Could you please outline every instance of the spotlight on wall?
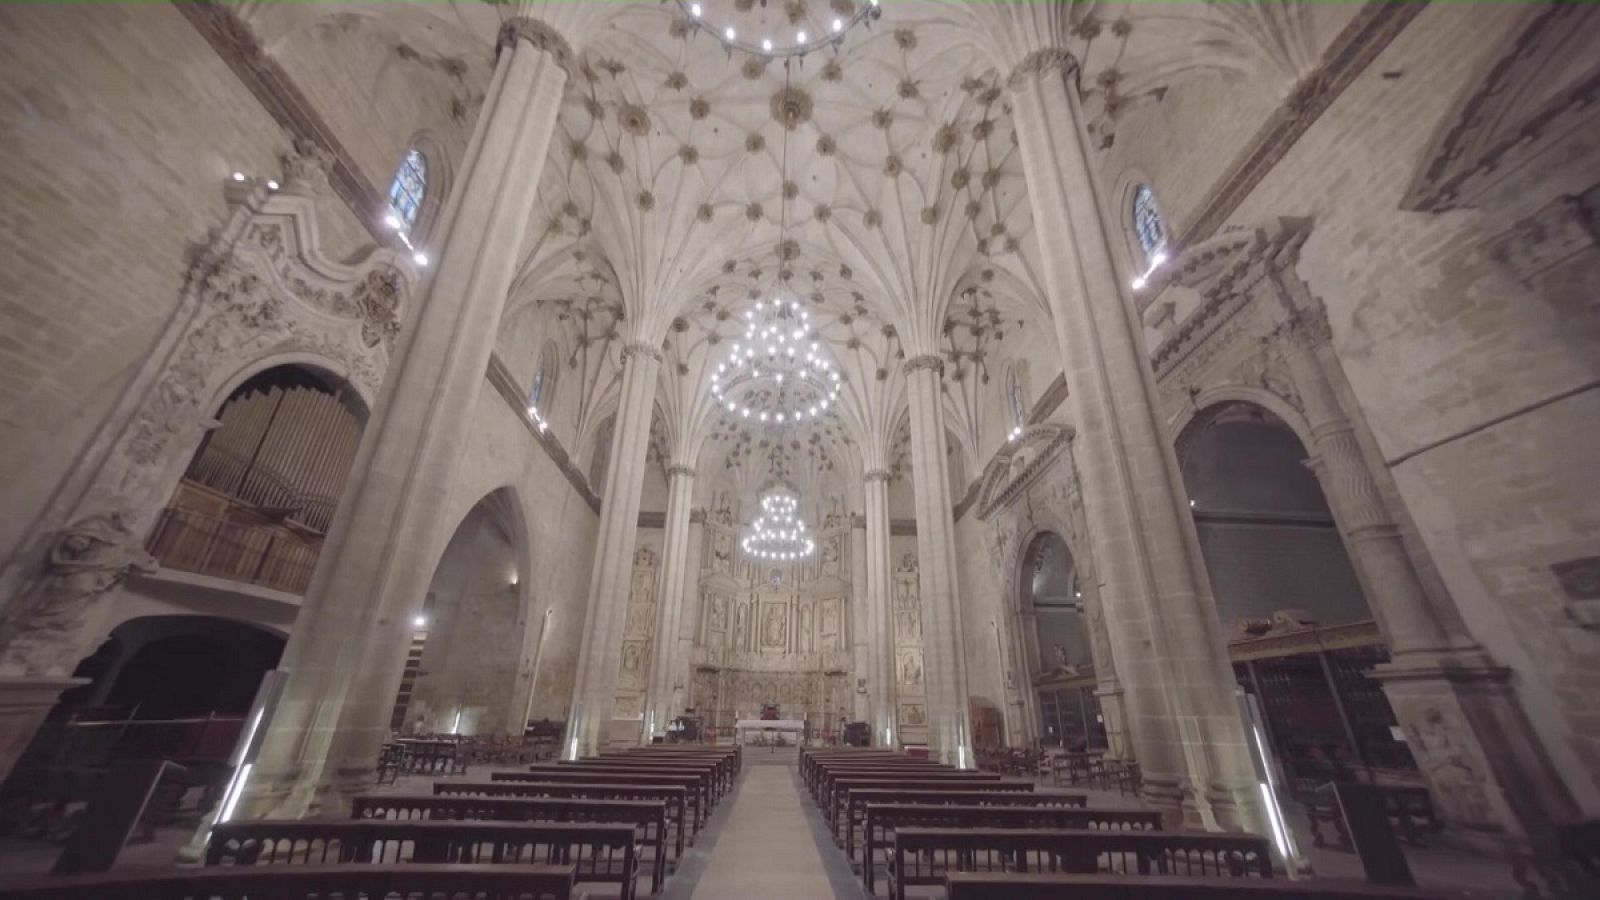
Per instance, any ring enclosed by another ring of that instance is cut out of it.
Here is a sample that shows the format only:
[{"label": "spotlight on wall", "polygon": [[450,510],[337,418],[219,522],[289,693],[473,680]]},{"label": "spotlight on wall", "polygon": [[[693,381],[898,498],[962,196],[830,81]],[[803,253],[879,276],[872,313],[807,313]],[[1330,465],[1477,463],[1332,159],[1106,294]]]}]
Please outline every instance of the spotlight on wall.
[{"label": "spotlight on wall", "polygon": [[414,618],[413,623],[414,627],[419,629],[427,627],[428,622],[427,616],[419,615]]},{"label": "spotlight on wall", "polygon": [[510,575],[509,584],[514,587],[519,584],[519,574],[515,572]]},{"label": "spotlight on wall", "polygon": [[231,176],[232,180],[236,182],[242,182],[246,180],[246,177],[242,171],[234,171]]},{"label": "spotlight on wall", "polygon": [[269,191],[277,191],[280,186],[276,180],[270,179],[266,181],[266,186]]},{"label": "spotlight on wall", "polygon": [[413,260],[416,265],[420,267],[427,267],[429,262],[427,255],[420,251],[418,251],[413,254]]}]

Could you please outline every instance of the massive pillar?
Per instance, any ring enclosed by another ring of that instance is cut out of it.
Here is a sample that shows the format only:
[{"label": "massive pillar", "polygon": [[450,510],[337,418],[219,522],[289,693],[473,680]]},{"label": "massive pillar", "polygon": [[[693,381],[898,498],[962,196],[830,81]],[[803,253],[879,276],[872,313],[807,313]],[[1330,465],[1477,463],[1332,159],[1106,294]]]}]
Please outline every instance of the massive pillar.
[{"label": "massive pillar", "polygon": [[851,515],[850,520],[850,579],[852,586],[850,625],[853,682],[850,686],[851,695],[850,714],[852,721],[868,722],[876,730],[869,691],[861,689],[860,685],[870,685],[875,678],[873,664],[866,571],[867,544],[864,518]]},{"label": "massive pillar", "polygon": [[566,759],[593,754],[607,741],[636,741],[637,731],[609,734],[621,653],[621,633],[630,587],[641,493],[646,466],[649,432],[662,353],[657,347],[636,341],[622,349],[623,379],[607,472],[572,708],[562,751]]},{"label": "massive pillar", "polygon": [[894,747],[897,741],[897,723],[891,606],[892,602],[890,528],[888,501],[889,471],[875,468],[864,475],[864,535],[866,547],[866,580],[868,671],[874,746]]},{"label": "massive pillar", "polygon": [[965,768],[972,764],[964,638],[956,577],[952,503],[950,496],[942,395],[943,359],[937,355],[921,355],[905,362],[917,528],[920,595],[925,617],[924,643],[930,751],[940,761]]},{"label": "massive pillar", "polygon": [[695,474],[694,466],[678,463],[668,468],[669,484],[668,498],[651,670],[644,707],[643,742],[648,744],[656,730],[663,730],[673,714],[673,688],[678,675],[679,636],[685,597],[685,572],[690,562],[688,549]]},{"label": "massive pillar", "polygon": [[1299,395],[1311,434],[1311,460],[1370,605],[1390,645],[1391,662],[1371,673],[1380,681],[1407,736],[1410,749],[1447,824],[1446,840],[1498,853],[1539,841],[1553,822],[1577,816],[1575,805],[1550,763],[1511,688],[1509,670],[1497,665],[1459,629],[1439,620],[1359,445],[1354,424],[1344,410],[1325,367],[1334,365],[1326,310],[1296,277],[1274,280],[1291,315],[1286,325],[1285,359]]},{"label": "massive pillar", "polygon": [[1077,434],[1074,447],[1100,595],[1124,695],[1125,712],[1149,800],[1168,809],[1182,809],[1188,821],[1267,832],[1234,693],[1235,688],[1172,449],[1160,419],[1148,351],[1113,263],[1075,93],[1069,86],[1073,63],[1063,50],[1048,48],[1028,54],[1010,78],[1019,144],[1038,234],[1052,242],[1043,259],[1043,272],[1062,355]]},{"label": "massive pillar", "polygon": [[412,618],[421,607],[434,563],[453,524],[443,519],[470,415],[482,385],[558,113],[571,52],[560,35],[542,22],[518,18],[504,27],[495,71],[446,212],[433,280],[415,317],[402,335],[353,465],[352,476],[280,666],[292,673],[240,809],[246,815],[298,816],[319,809],[346,809],[345,796],[370,788],[380,747],[388,735],[389,721],[412,631]]},{"label": "massive pillar", "polygon": [[671,715],[682,713],[688,705],[689,690],[693,675],[693,650],[699,638],[700,620],[702,615],[700,581],[703,552],[705,509],[697,509],[690,512],[688,537],[686,543],[686,560],[682,575],[683,589],[683,601],[679,624],[677,644],[671,671],[672,704]]}]

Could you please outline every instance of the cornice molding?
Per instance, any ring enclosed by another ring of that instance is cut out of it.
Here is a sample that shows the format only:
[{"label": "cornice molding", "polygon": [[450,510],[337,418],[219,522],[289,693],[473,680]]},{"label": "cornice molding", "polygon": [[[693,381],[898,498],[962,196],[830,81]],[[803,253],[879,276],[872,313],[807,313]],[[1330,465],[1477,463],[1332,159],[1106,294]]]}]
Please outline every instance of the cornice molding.
[{"label": "cornice molding", "polygon": [[890,520],[890,536],[913,537],[917,535],[917,521],[913,518],[896,518]]},{"label": "cornice molding", "polygon": [[510,408],[514,415],[526,425],[532,436],[540,445],[573,487],[596,514],[600,513],[601,499],[574,464],[552,430],[548,429],[541,431],[528,413],[521,387],[497,352],[491,355],[486,374],[487,379]]},{"label": "cornice molding", "polygon": [[641,511],[637,517],[637,528],[664,529],[666,522],[666,513],[663,511]]},{"label": "cornice molding", "polygon": [[378,244],[388,247],[394,236],[382,224],[383,197],[333,131],[282,66],[265,53],[251,28],[230,9],[210,0],[183,0],[172,4],[196,30],[274,120],[290,135],[291,143],[316,146],[329,156],[329,185]]},{"label": "cornice molding", "polygon": [[1064,373],[1058,373],[1038,398],[1028,416],[1027,424],[1041,424],[1051,416],[1068,397],[1069,391]]},{"label": "cornice molding", "polygon": [[689,520],[691,525],[701,524],[702,525],[706,522],[707,516],[707,511],[703,508],[696,508],[691,510]]},{"label": "cornice molding", "polygon": [[1390,0],[1370,0],[1329,46],[1318,69],[1302,80],[1210,191],[1175,244],[1183,249],[1211,237],[1354,81],[1427,6],[1429,1],[1394,2]]}]

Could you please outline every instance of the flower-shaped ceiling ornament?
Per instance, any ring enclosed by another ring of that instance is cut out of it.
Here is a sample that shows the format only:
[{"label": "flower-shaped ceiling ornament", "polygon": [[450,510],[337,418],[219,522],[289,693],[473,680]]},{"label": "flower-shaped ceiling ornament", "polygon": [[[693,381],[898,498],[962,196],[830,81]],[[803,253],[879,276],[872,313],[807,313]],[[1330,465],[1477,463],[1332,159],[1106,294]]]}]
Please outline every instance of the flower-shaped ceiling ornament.
[{"label": "flower-shaped ceiling ornament", "polygon": [[772,561],[793,561],[810,556],[815,551],[815,541],[808,536],[805,523],[798,515],[798,499],[786,489],[776,488],[765,494],[760,501],[762,515],[755,520],[749,533],[742,539],[741,546],[746,554],[757,559]]},{"label": "flower-shaped ceiling ornament", "polygon": [[812,331],[808,313],[794,300],[775,299],[761,301],[745,313],[747,324],[743,337],[733,343],[728,359],[718,365],[710,381],[710,390],[717,404],[732,415],[770,425],[796,425],[822,416],[837,402],[841,383],[840,372],[823,352]]},{"label": "flower-shaped ceiling ornament", "polygon": [[728,49],[760,57],[783,57],[802,56],[824,48],[840,49],[846,35],[858,26],[872,23],[882,14],[879,0],[718,0],[676,0],[685,17],[684,23],[690,29],[707,31]]}]

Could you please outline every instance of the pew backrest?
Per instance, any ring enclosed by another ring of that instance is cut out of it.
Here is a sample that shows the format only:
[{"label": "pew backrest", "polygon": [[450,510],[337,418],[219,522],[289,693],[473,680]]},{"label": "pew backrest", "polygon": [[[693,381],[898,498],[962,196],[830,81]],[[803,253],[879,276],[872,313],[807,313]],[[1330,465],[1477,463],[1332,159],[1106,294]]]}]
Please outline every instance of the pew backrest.
[{"label": "pew backrest", "polygon": [[125,871],[76,876],[52,876],[0,883],[0,897],[4,900],[245,900],[338,895],[348,897],[470,896],[482,900],[567,900],[573,895],[574,869],[573,865],[443,865],[411,864],[362,866],[332,865],[269,867],[235,867]]},{"label": "pew backrest", "polygon": [[1439,895],[1427,891],[1356,884],[1199,878],[1169,876],[1083,875],[1057,873],[1031,874],[988,872],[950,872],[946,878],[947,900],[1059,900],[1067,896],[1079,900],[1247,900],[1254,897],[1263,900],[1438,900]]}]

